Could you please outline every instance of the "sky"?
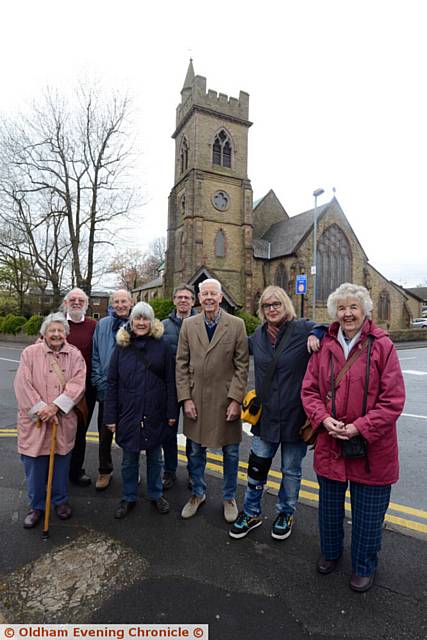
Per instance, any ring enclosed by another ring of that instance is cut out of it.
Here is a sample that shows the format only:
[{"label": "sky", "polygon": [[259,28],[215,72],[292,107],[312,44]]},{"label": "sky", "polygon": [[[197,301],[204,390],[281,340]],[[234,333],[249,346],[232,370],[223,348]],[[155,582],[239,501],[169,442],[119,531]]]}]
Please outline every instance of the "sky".
[{"label": "sky", "polygon": [[64,89],[83,81],[129,92],[134,101],[134,128],[141,154],[137,173],[144,200],[134,228],[120,236],[120,247],[145,249],[151,240],[167,232],[167,199],[174,180],[174,143],[175,111],[191,55],[196,74],[207,77],[207,87],[237,98],[241,89],[250,94],[249,171],[255,201],[273,188],[290,217],[314,207],[313,190],[324,188],[319,205],[336,196],[372,265],[388,278],[408,287],[427,282],[426,234],[427,230],[426,154],[427,148],[427,87],[425,77],[427,42],[425,35],[424,0],[280,0],[245,0],[205,2],[201,0],[143,2],[139,0],[32,1],[6,0],[2,4],[2,35],[0,39],[1,76],[0,113],[12,116],[38,98],[47,86]]}]

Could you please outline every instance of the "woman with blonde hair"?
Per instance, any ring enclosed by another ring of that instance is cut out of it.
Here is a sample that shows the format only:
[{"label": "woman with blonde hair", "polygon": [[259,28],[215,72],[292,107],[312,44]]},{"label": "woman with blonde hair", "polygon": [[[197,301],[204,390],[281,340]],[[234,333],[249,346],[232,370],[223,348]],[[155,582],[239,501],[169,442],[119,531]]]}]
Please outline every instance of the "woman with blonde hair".
[{"label": "woman with blonde hair", "polygon": [[[262,395],[262,410],[259,422],[251,428],[253,436],[248,465],[248,481],[243,508],[229,533],[232,538],[241,538],[262,524],[261,511],[261,502],[263,491],[274,455],[280,446],[282,480],[276,504],[276,516],[270,533],[274,539],[283,540],[289,537],[292,530],[302,475],[301,466],[307,447],[298,433],[305,420],[305,414],[300,400],[301,386],[311,351],[317,350],[324,332],[322,328],[315,329],[315,324],[303,319],[297,320],[292,302],[283,289],[277,286],[268,286],[260,296],[258,314],[263,323],[249,338],[249,349],[254,358],[256,392]],[[274,372],[271,376],[273,359],[275,362]],[[263,393],[268,379],[268,389]]]},{"label": "woman with blonde hair", "polygon": [[366,592],[373,584],[381,542],[382,527],[390,499],[391,485],[397,481],[399,473],[396,422],[403,409],[405,398],[405,388],[398,358],[393,344],[387,334],[371,321],[372,301],[365,287],[345,282],[329,296],[327,304],[329,315],[336,320],[330,325],[319,352],[310,361],[303,384],[302,401],[312,426],[318,433],[314,457],[314,466],[319,482],[319,521],[321,554],[317,563],[318,573],[329,574],[335,570],[342,555],[344,534],[345,494],[349,483],[350,488],[352,519],[352,537],[351,552],[353,573],[350,582],[351,589],[358,592]]}]

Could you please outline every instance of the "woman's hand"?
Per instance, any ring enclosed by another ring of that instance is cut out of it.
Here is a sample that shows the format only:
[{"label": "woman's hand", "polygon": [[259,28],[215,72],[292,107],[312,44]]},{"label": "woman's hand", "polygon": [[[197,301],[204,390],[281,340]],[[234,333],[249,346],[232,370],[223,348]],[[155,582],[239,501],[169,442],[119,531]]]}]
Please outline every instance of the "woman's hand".
[{"label": "woman's hand", "polygon": [[168,425],[170,426],[174,426],[176,423],[176,419],[168,419]]},{"label": "woman's hand", "polygon": [[344,430],[346,436],[350,439],[360,434],[360,433],[356,426],[352,423],[348,423],[350,424],[345,425]]},{"label": "woman's hand", "polygon": [[309,353],[316,352],[320,350],[320,348],[321,344],[319,339],[314,335],[309,335],[307,341],[307,349]]},{"label": "woman's hand", "polygon": [[345,423],[334,418],[329,416],[323,420],[323,424],[327,431],[330,436],[335,438],[342,439],[348,439],[348,436],[344,433]]},{"label": "woman's hand", "polygon": [[116,431],[116,424],[107,424],[105,425],[107,429],[111,431],[113,433],[117,432]]},{"label": "woman's hand", "polygon": [[39,410],[36,414],[42,422],[48,422],[52,417],[56,415],[59,410],[58,406],[52,403],[45,406]]}]

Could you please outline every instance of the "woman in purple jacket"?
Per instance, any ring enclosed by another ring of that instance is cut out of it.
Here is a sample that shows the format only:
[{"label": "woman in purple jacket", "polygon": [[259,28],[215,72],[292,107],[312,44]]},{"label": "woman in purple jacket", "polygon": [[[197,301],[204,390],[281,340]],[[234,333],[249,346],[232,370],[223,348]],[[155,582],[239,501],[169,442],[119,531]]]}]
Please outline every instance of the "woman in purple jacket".
[{"label": "woman in purple jacket", "polygon": [[[335,318],[323,340],[321,350],[310,359],[302,389],[302,402],[313,427],[318,433],[314,456],[314,466],[319,482],[319,520],[321,555],[317,563],[317,570],[322,574],[328,574],[335,570],[343,550],[345,494],[349,482],[350,487],[352,518],[352,574],[349,587],[358,592],[365,592],[373,585],[384,518],[389,504],[392,483],[397,482],[399,474],[396,423],[403,409],[405,398],[404,384],[399,362],[394,346],[384,331],[376,326],[370,318],[373,305],[367,290],[361,286],[345,283],[329,296],[327,304],[329,315]],[[340,370],[346,371],[341,377]]]}]

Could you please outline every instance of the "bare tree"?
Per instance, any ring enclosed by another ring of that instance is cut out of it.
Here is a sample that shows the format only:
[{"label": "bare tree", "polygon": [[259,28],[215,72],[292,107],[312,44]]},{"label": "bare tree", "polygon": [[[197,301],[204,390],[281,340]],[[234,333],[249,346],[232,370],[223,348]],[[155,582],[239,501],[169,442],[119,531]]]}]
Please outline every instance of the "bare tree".
[{"label": "bare tree", "polygon": [[62,276],[70,257],[70,281],[90,294],[98,246],[111,241],[112,225],[115,218],[128,215],[137,203],[137,194],[130,177],[133,157],[132,146],[128,133],[129,99],[115,95],[107,99],[98,91],[79,88],[73,107],[64,98],[48,91],[41,105],[36,105],[31,116],[4,123],[0,130],[0,215],[6,223],[14,225],[18,221],[19,232],[25,235],[27,247],[37,267],[43,271],[54,289],[60,286]]},{"label": "bare tree", "polygon": [[166,237],[158,237],[150,243],[148,251],[144,253],[138,250],[130,250],[115,255],[110,265],[110,272],[117,274],[117,284],[131,291],[145,283],[158,277],[160,270],[165,258],[166,242]]}]

